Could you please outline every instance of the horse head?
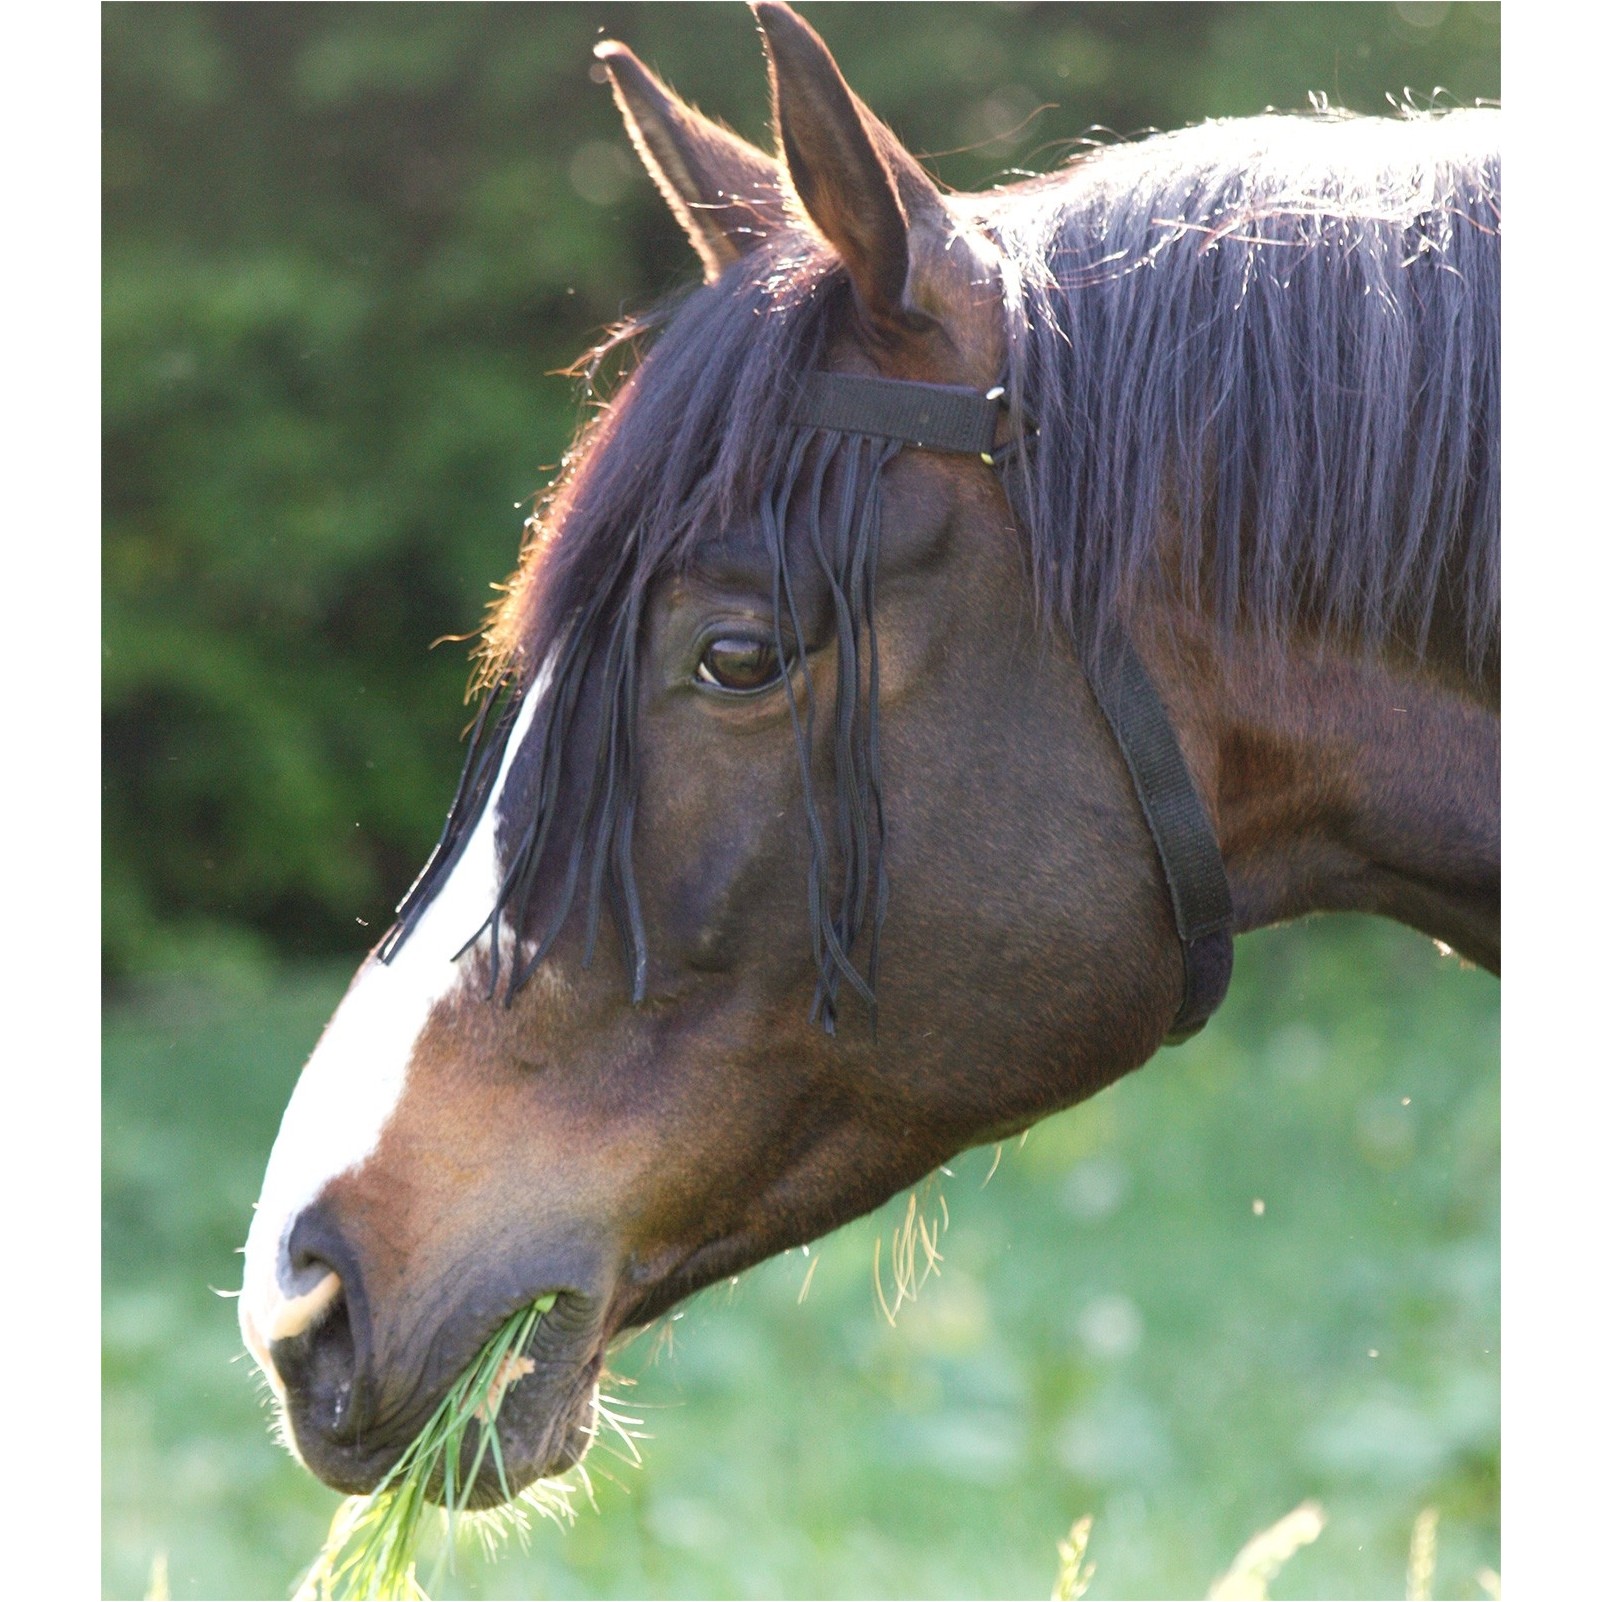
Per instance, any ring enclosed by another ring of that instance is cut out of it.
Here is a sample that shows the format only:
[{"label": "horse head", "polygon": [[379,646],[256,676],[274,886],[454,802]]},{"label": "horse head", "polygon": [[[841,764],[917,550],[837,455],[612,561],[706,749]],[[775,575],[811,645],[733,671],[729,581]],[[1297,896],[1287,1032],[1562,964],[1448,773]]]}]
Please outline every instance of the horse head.
[{"label": "horse head", "polygon": [[[704,265],[706,280],[655,327],[637,366],[579,443],[540,515],[488,638],[485,711],[444,837],[390,934],[364,964],[301,1076],[273,1151],[247,1247],[240,1321],[307,1466],[337,1489],[371,1490],[490,1334],[519,1308],[555,1296],[498,1420],[510,1490],[575,1463],[589,1442],[597,1380],[610,1341],[703,1287],[870,1210],[960,1150],[1014,1134],[1151,1058],[1180,1008],[1187,978],[1166,871],[1130,767],[1043,583],[1053,580],[988,454],[919,448],[916,440],[795,423],[805,379],[820,371],[988,394],[1020,383],[1020,271],[979,201],[945,195],[850,89],[814,31],[781,4],[760,4],[779,153],[771,158],[680,102],[619,44],[598,49],[632,140]],[[1172,603],[1130,619],[1227,860],[1242,928],[1319,902],[1305,853],[1274,857],[1261,786],[1237,793],[1241,764],[1291,764],[1295,741],[1231,745],[1262,698],[1251,647],[1221,666],[1207,605]],[[1389,686],[1384,655],[1313,667],[1364,705]],[[1423,664],[1432,712],[1469,742],[1480,704]],[[1441,866],[1429,883],[1451,935],[1473,939],[1477,915]],[[999,414],[998,441],[1019,450],[1032,421],[1021,404]],[[1277,685],[1296,679],[1294,634],[1274,637]],[[1157,540],[1154,567],[1186,567],[1188,547]]]}]

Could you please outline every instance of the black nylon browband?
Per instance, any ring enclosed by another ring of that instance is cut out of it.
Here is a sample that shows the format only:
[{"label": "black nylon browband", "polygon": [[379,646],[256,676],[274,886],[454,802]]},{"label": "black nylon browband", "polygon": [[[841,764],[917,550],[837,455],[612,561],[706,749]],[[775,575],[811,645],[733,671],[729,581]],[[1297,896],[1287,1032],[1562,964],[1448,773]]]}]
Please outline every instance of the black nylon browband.
[{"label": "black nylon browband", "polygon": [[[1122,624],[1114,617],[1106,627],[1104,649],[1081,653],[1081,666],[1121,751],[1166,878],[1184,965],[1184,996],[1166,1039],[1173,1044],[1196,1033],[1222,1002],[1231,976],[1233,915],[1228,883],[1217,840],[1163,706]],[[834,373],[812,373],[806,380],[792,419],[797,426],[894,439],[923,449],[977,455],[992,467],[1022,446],[1024,430],[1004,445],[996,440],[1004,393],[999,387],[985,394],[967,387]]]},{"label": "black nylon browband", "polygon": [[966,387],[843,374],[814,372],[808,376],[793,419],[800,425],[898,440],[922,448],[953,453],[985,455],[993,451],[1002,393],[998,388],[987,395]]}]

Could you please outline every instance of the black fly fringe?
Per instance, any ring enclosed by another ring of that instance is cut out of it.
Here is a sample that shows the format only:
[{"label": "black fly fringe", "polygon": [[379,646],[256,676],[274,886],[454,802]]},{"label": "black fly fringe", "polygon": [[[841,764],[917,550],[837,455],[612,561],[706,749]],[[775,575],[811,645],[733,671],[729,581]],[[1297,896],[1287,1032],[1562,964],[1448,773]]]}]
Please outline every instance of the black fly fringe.
[{"label": "black fly fringe", "polygon": [[[529,821],[511,857],[497,902],[474,939],[491,931],[490,995],[500,982],[503,938],[509,940],[512,955],[503,1000],[508,1007],[548,955],[581,893],[586,903],[584,966],[594,957],[603,900],[610,905],[623,946],[633,1002],[645,996],[646,942],[630,846],[638,789],[635,774],[635,706],[642,589],[630,584],[608,620],[603,602],[591,603],[560,645],[548,692],[549,710],[541,729],[536,798]],[[527,933],[535,910],[534,897],[563,799],[564,770],[572,758],[581,692],[592,671],[600,676],[595,698],[601,714],[593,753],[577,797],[577,821],[554,900],[542,914],[543,930],[535,941]]]},{"label": "black fly fringe", "polygon": [[[804,807],[811,845],[807,888],[813,952],[819,974],[811,1016],[830,1035],[835,1031],[842,980],[860,996],[875,1024],[880,935],[888,900],[878,729],[878,657],[873,611],[881,512],[880,475],[900,443],[861,436],[799,430],[763,508],[763,525],[773,566],[774,640],[797,740]],[[832,847],[812,776],[816,695],[791,577],[786,528],[798,490],[809,548],[829,586],[835,626],[836,664],[833,741],[835,803]],[[831,466],[837,474],[837,516],[826,530],[823,492]],[[850,955],[865,925],[871,927],[865,975]],[[804,715],[798,702],[792,668],[799,671],[805,702]],[[808,450],[815,446],[810,475],[805,474]],[[792,662],[786,637],[795,642]]]},{"label": "black fly fringe", "polygon": [[[456,956],[489,934],[488,997],[502,989],[505,1005],[527,984],[553,945],[583,887],[587,899],[585,965],[594,956],[602,899],[609,901],[621,937],[635,1002],[645,996],[645,935],[630,853],[638,787],[634,776],[636,665],[641,603],[638,592],[627,594],[608,622],[602,602],[591,603],[573,622],[560,644],[529,739],[539,744],[533,762],[533,802],[523,831],[512,848],[498,898]],[[527,690],[506,674],[486,693],[471,739],[466,766],[439,845],[397,911],[397,920],[376,953],[388,963],[417,925],[471,836],[502,765],[517,758],[506,746]],[[589,771],[579,774],[578,821],[561,879],[537,940],[528,935],[535,891],[573,775],[575,725],[583,688],[594,664],[599,669],[600,732]]]},{"label": "black fly fringe", "polygon": [[[810,847],[807,893],[817,980],[811,1016],[829,1034],[836,1029],[842,983],[860,997],[874,1023],[881,931],[888,901],[878,719],[879,668],[874,615],[883,469],[901,448],[895,441],[801,429],[792,433],[762,502],[762,521],[772,563],[773,638],[795,729]],[[457,955],[489,935],[488,993],[509,1005],[545,959],[576,906],[584,907],[583,965],[594,957],[603,909],[609,911],[622,942],[633,1001],[644,999],[648,948],[631,850],[639,791],[636,755],[638,665],[648,578],[630,569],[625,549],[606,583],[573,619],[559,641],[528,738],[532,744],[532,805],[509,857],[497,900]],[[397,921],[377,949],[380,960],[391,961],[440,889],[476,827],[504,764],[518,759],[507,743],[530,688],[508,671],[485,694],[472,731],[465,766],[439,844],[397,910]],[[784,532],[794,512],[801,528],[800,550],[816,561],[830,595],[837,668],[833,713],[834,807],[830,828],[813,769],[817,697],[792,579],[793,555]],[[571,828],[564,863],[551,859],[559,822]],[[580,711],[587,702],[600,709],[592,735],[579,729]],[[837,512],[826,515],[826,482],[833,474]],[[867,962],[860,966],[851,953],[868,930]]]},{"label": "black fly fringe", "polygon": [[463,771],[447,813],[442,832],[418,876],[396,908],[396,920],[376,947],[375,956],[387,964],[404,942],[455,865],[478,820],[506,756],[506,746],[522,704],[522,692],[511,672],[504,672],[485,690],[470,731]]}]

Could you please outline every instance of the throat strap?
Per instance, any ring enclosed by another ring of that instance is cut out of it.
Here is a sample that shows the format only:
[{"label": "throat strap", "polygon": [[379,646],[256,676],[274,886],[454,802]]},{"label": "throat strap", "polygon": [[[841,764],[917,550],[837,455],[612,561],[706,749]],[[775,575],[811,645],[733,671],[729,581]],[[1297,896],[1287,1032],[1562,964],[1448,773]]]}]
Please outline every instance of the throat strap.
[{"label": "throat strap", "polygon": [[[1166,1040],[1174,1044],[1195,1034],[1222,1002],[1231,976],[1233,917],[1229,888],[1217,839],[1165,710],[1122,624],[1114,617],[1105,631],[1101,650],[1080,652],[1087,680],[1123,756],[1166,880],[1184,965],[1184,994]],[[923,449],[978,456],[991,466],[1029,437],[1021,427],[1005,447],[995,441],[1005,401],[1000,387],[985,394],[971,388],[867,376],[814,372],[805,380],[793,418],[798,426],[893,439]],[[1004,473],[1001,480],[1016,517],[1020,513]]]},{"label": "throat strap", "polygon": [[1217,839],[1162,703],[1120,621],[1112,619],[1101,652],[1081,657],[1087,679],[1123,756],[1166,879],[1184,962],[1184,995],[1166,1039],[1177,1044],[1200,1030],[1225,997],[1232,970],[1232,903]]}]

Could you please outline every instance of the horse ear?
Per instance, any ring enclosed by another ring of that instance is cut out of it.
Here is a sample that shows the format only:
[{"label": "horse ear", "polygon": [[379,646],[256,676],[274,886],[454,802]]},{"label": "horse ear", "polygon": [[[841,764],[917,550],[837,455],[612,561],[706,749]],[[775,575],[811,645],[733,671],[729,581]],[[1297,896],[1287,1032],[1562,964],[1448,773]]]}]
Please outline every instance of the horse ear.
[{"label": "horse ear", "polygon": [[622,44],[606,40],[594,50],[606,71],[632,143],[701,258],[708,283],[784,223],[782,178],[776,161],[678,99]]},{"label": "horse ear", "polygon": [[[769,63],[776,126],[789,182],[812,224],[840,255],[867,316],[884,331],[921,329],[940,318],[943,281],[949,274],[956,223],[931,180],[910,153],[849,88],[821,37],[788,6],[769,0],[753,0]],[[963,279],[971,281],[964,252]]]}]

